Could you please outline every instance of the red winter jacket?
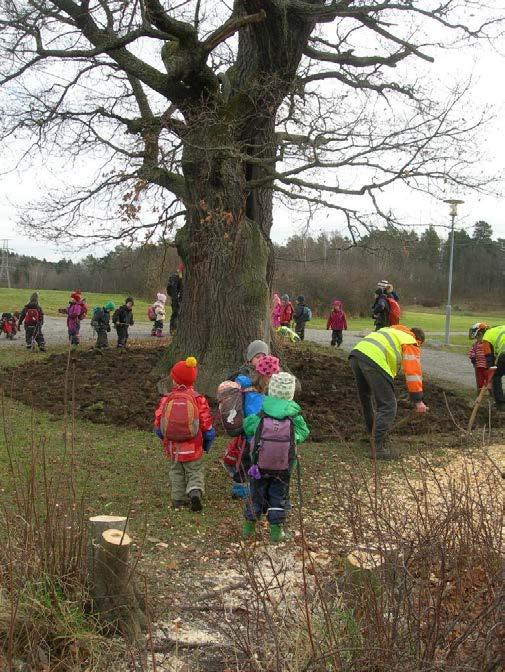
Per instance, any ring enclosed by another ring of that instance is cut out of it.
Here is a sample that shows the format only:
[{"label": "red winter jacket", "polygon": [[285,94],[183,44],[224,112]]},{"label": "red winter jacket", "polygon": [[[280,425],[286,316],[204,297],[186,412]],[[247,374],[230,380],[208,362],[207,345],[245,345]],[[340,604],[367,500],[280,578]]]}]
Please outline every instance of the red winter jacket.
[{"label": "red winter jacket", "polygon": [[287,304],[282,304],[282,311],[280,315],[280,322],[281,326],[289,326],[293,318],[294,310],[292,303],[288,302]]},{"label": "red winter jacket", "polygon": [[[212,421],[210,409],[207,401],[205,397],[197,393],[195,400],[199,410],[199,415],[200,425],[198,434],[191,441],[176,443],[163,439],[164,450],[167,457],[173,461],[183,462],[187,462],[199,460],[202,456],[203,450],[203,438],[202,434],[212,429]],[[155,430],[160,430],[160,424],[164,408],[167,402],[169,395],[165,395],[161,400],[155,412],[154,425]],[[187,390],[194,390],[190,386]]]},{"label": "red winter jacket", "polygon": [[341,310],[332,310],[329,316],[327,323],[327,329],[338,330],[347,330],[347,324],[345,312]]}]

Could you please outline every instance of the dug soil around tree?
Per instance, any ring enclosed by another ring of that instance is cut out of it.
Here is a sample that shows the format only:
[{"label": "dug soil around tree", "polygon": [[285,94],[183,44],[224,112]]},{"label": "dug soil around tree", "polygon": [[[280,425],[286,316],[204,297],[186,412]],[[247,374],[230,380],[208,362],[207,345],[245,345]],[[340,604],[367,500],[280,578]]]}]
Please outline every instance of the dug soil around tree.
[{"label": "dug soil around tree", "polygon": [[[100,423],[151,430],[153,414],[160,397],[160,381],[166,382],[160,372],[160,362],[165,350],[157,344],[145,343],[120,352],[115,349],[73,351],[69,354],[54,354],[38,361],[36,353],[32,361],[15,368],[0,372],[0,383],[6,394],[33,407],[46,411],[58,417],[75,409],[76,416]],[[300,379],[302,390],[297,397],[310,428],[312,441],[336,440],[351,441],[362,432],[362,418],[352,373],[344,354],[303,344],[303,346],[283,346],[282,351],[283,363]],[[398,403],[397,433],[402,435],[447,433],[457,431],[456,424],[465,428],[470,412],[469,400],[428,381],[425,385],[425,397],[430,409],[426,417],[415,417],[410,421],[401,421],[412,413],[404,383],[399,379],[396,384]],[[505,426],[504,420],[498,419],[492,423],[498,427]],[[487,410],[485,403],[482,421]]]}]

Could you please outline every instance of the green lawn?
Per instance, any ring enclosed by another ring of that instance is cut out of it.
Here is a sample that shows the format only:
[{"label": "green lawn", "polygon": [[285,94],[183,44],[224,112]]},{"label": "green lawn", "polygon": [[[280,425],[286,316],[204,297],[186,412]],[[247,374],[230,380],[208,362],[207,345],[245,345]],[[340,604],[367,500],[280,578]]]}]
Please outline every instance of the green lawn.
[{"label": "green lawn", "polygon": [[[20,310],[28,301],[34,289],[14,289],[0,288],[0,312]],[[58,308],[67,307],[69,298],[70,291],[58,290],[39,290],[40,300],[40,304],[46,315],[50,316],[54,316],[58,315]],[[118,306],[122,304],[126,298],[124,294],[107,294],[83,292],[83,296],[91,309],[97,306],[102,305],[108,300],[112,300]],[[135,300],[134,315],[136,320],[141,321],[147,321],[147,308],[149,304],[145,300]]]}]

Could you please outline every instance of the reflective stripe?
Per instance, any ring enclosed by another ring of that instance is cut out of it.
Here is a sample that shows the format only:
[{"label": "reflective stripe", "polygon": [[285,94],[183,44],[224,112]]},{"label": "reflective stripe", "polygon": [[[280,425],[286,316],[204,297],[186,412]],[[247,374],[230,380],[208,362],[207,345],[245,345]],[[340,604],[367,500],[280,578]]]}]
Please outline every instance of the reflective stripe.
[{"label": "reflective stripe", "polygon": [[418,357],[416,355],[412,354],[406,354],[403,356],[403,360],[406,361],[417,361],[418,359]]},{"label": "reflective stripe", "polygon": [[401,366],[402,356],[401,345],[396,342],[388,332],[382,332],[382,336],[386,338],[394,353],[396,358],[396,372],[398,372]]},{"label": "reflective stripe", "polygon": [[[502,331],[497,337],[494,350],[495,350],[495,355],[498,356],[500,355],[503,348],[502,343],[503,342],[505,341],[505,331]],[[505,343],[503,343],[504,346],[505,344]]]},{"label": "reflective stripe", "polygon": [[421,382],[422,384],[422,376],[418,375],[406,375],[405,378],[407,382]]}]

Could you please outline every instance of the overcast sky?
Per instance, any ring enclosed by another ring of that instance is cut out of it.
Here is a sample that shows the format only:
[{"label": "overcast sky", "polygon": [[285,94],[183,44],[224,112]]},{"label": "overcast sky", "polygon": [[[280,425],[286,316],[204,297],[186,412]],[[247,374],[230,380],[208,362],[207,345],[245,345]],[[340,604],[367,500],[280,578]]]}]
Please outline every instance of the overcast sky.
[{"label": "overcast sky", "polygon": [[[472,75],[474,82],[471,98],[477,105],[486,104],[491,105],[496,119],[485,128],[481,138],[487,156],[482,170],[489,174],[503,176],[505,160],[505,89],[502,84],[505,61],[505,44],[483,44],[478,47],[439,54],[432,66],[439,80],[447,83]],[[28,170],[24,165],[22,169],[0,177],[0,238],[8,238],[10,247],[15,252],[54,260],[64,256],[77,258],[89,253],[100,254],[108,250],[102,246],[96,246],[83,251],[70,252],[68,247],[60,248],[46,242],[26,238],[17,228],[16,223],[19,207],[45,192],[48,184],[54,184],[65,177],[47,173],[43,168]],[[430,224],[440,226],[449,223],[448,206],[427,196],[406,191],[398,184],[379,197],[384,210],[392,209],[405,224],[420,230]],[[483,195],[450,192],[446,194],[447,198],[455,196],[465,201],[461,208],[457,226],[470,230],[475,220],[484,219],[490,223],[497,237],[505,237],[505,217],[503,213],[504,199],[499,195]],[[272,236],[275,241],[280,242],[301,231],[306,222],[305,215],[300,216],[279,206],[275,210],[275,220]],[[318,213],[312,226],[312,232],[340,230],[345,234],[345,225],[333,211]],[[504,184],[502,180],[493,187],[500,193],[504,191]],[[445,229],[439,229],[440,235],[446,235]],[[15,146],[11,148],[14,156],[16,150]]]}]

